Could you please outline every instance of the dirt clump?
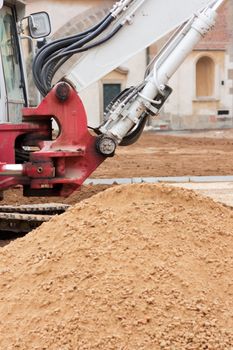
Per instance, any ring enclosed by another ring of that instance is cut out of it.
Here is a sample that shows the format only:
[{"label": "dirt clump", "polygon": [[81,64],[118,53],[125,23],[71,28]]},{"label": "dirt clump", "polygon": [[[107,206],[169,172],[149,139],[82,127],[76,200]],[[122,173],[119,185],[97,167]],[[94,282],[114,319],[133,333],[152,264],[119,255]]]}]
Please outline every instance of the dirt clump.
[{"label": "dirt clump", "polygon": [[114,187],[78,204],[62,215],[58,216],[23,238],[13,242],[0,250],[0,349],[28,349],[69,350],[110,349],[141,350],[148,349],[232,350],[233,344],[233,216],[232,211],[191,191],[160,185],[148,185],[147,184]]}]

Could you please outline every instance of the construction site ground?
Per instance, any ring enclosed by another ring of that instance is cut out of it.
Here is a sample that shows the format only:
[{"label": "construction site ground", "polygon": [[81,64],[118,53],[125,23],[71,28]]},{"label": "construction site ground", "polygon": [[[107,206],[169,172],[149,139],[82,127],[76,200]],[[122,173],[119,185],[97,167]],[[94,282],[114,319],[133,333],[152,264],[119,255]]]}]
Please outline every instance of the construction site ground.
[{"label": "construction site ground", "polygon": [[[54,217],[21,239],[0,241],[0,335],[0,349],[43,350],[87,350],[126,349],[155,350],[192,349],[233,350],[233,296],[232,287],[233,261],[232,257],[233,243],[233,213],[232,208],[222,206],[217,200],[233,208],[233,180],[233,175],[233,146],[233,130],[202,133],[170,134],[150,132],[145,133],[139,142],[131,147],[118,149],[116,157],[107,160],[92,176],[96,179],[171,177],[195,178],[204,181],[198,176],[212,176],[212,182],[182,182],[170,184],[96,185],[86,185],[67,199],[57,198],[23,198],[21,188],[6,191],[3,204],[14,204],[60,202],[75,204],[62,215]],[[197,193],[180,187],[194,189]],[[221,181],[214,176],[222,176]]]},{"label": "construction site ground", "polygon": [[[162,177],[195,176],[222,176],[233,175],[233,129],[228,130],[223,130],[200,132],[164,133],[151,131],[145,132],[137,143],[128,147],[119,147],[115,156],[106,160],[93,174],[91,178],[120,178],[143,177]],[[49,198],[50,202],[63,202],[69,204],[74,204],[95,194],[105,189],[110,186],[104,185],[84,185],[81,190],[76,192],[68,198]],[[9,190],[5,192],[4,199],[1,204],[15,205],[33,203],[48,203],[48,198],[29,198],[23,197],[21,188],[19,188]],[[229,188],[230,184],[223,185],[218,184],[184,185],[194,189],[196,188],[206,194],[221,197],[224,202],[224,193],[227,198],[227,205],[231,199],[229,196]]]},{"label": "construction site ground", "polygon": [[[148,131],[144,133],[137,143],[128,147],[119,147],[115,156],[106,160],[95,172],[91,177],[96,179],[144,177],[212,176],[226,176],[233,175],[233,129],[220,130],[193,132],[182,132],[176,133]],[[62,202],[73,205],[98,193],[110,187],[109,185],[83,185],[80,191],[77,191],[68,198],[61,198],[53,197],[49,199],[45,197],[33,198],[23,197],[21,188],[16,188],[5,191],[2,205],[17,205],[35,203]],[[233,206],[233,182],[191,183],[179,183],[173,185],[193,189],[218,201],[229,206]],[[6,240],[0,242],[0,246],[8,244]]]}]

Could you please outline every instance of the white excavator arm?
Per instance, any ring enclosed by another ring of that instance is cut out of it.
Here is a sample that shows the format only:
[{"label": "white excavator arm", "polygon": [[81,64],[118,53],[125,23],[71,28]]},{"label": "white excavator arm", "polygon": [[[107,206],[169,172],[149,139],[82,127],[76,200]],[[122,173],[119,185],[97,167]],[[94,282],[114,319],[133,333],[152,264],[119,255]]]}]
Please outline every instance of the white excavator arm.
[{"label": "white excavator arm", "polygon": [[162,1],[152,0],[122,0],[115,3],[109,14],[98,24],[86,31],[75,36],[58,40],[45,46],[39,53],[35,59],[33,69],[35,82],[42,95],[46,95],[51,90],[53,77],[61,65],[74,54],[85,52],[64,79],[72,84],[78,92],[95,82],[131,57],[180,25],[178,29],[154,60],[152,70],[139,86],[130,88],[118,96],[109,106],[105,121],[96,131],[100,135],[97,146],[99,152],[106,156],[112,156],[117,145],[127,145],[133,143],[140,135],[149,115],[156,115],[172,91],[168,84],[169,80],[201,38],[213,28],[219,7],[226,0],[166,0]]},{"label": "white excavator arm", "polygon": [[[217,14],[217,10],[224,0],[211,1],[206,7],[196,13],[188,20],[184,23],[164,47],[155,59],[153,68],[144,81],[140,86],[128,90],[109,106],[106,121],[99,129],[101,136],[98,143],[98,147],[100,152],[105,155],[113,155],[118,144],[129,144],[137,138],[144,126],[148,116],[157,114],[170,94],[172,90],[167,84],[172,76],[203,36],[205,36],[214,26]],[[94,61],[96,63],[97,57]]]},{"label": "white excavator arm", "polygon": [[115,19],[111,26],[106,31],[111,32],[121,22],[122,27],[117,34],[108,41],[94,48],[87,51],[76,63],[67,74],[65,78],[73,84],[79,92],[100,79],[142,50],[159,40],[159,39],[173,30],[188,19],[193,14],[210,5],[214,1],[206,0],[166,0],[162,1],[156,0],[120,0],[114,5],[111,12]]}]

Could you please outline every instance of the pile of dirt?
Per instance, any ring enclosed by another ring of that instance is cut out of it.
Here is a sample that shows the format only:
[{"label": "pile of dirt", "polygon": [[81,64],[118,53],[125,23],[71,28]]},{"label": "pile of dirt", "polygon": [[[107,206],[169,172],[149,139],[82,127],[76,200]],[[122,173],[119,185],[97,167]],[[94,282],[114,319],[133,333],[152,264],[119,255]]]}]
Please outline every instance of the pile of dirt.
[{"label": "pile of dirt", "polygon": [[231,350],[233,346],[233,216],[232,211],[191,191],[159,185],[144,185],[114,187],[80,203],[61,216],[56,217],[27,236],[12,243],[0,250],[0,349],[47,349],[51,350],[124,349],[130,350],[159,349],[202,349]]}]

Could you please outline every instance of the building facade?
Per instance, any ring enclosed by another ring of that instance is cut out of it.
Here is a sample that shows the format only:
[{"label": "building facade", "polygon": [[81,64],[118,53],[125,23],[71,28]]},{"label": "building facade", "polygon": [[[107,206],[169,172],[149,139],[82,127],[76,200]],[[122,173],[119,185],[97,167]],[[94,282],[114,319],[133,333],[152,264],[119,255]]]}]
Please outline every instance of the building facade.
[{"label": "building facade", "polygon": [[[233,9],[233,2],[229,0],[221,10],[215,30],[204,39],[189,56],[173,77],[170,84],[173,89],[173,92],[162,111],[159,118],[152,118],[150,122],[152,126],[176,129],[195,129],[233,127]],[[140,83],[143,79],[147,64],[150,59],[159,49],[160,44],[153,45],[148,49],[143,51],[121,66],[98,81],[81,93],[82,98],[86,109],[90,126],[98,126],[103,119],[105,107],[113,97],[125,88]],[[53,30],[52,39],[69,35],[79,32],[92,25],[102,18],[115,1],[111,0],[65,0],[27,0],[27,12],[31,13],[41,10],[47,11],[50,15]],[[71,61],[63,67],[57,79],[68,72],[74,62],[75,56]]]},{"label": "building facade", "polygon": [[[214,30],[200,42],[178,70],[171,80],[170,84],[173,89],[173,93],[167,102],[160,116],[160,123],[163,127],[181,130],[186,129],[207,129],[216,128],[233,127],[233,42],[233,1],[228,1],[220,10]],[[153,55],[157,48],[155,46],[150,48],[150,54]],[[159,124],[155,121],[152,121],[155,125]]]}]

